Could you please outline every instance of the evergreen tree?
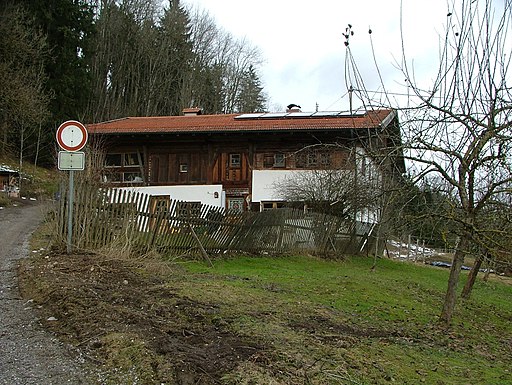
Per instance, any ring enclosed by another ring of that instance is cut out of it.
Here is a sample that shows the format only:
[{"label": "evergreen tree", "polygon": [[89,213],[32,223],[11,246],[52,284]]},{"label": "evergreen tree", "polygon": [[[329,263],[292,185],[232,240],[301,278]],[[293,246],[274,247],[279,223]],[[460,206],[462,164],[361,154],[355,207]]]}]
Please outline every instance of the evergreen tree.
[{"label": "evergreen tree", "polygon": [[194,94],[191,105],[201,106],[206,114],[213,114],[222,113],[223,109],[224,89],[222,79],[222,71],[219,65],[214,65],[209,67],[199,68],[199,75],[195,83]]},{"label": "evergreen tree", "polygon": [[237,98],[236,109],[240,112],[262,112],[265,110],[266,100],[260,80],[252,64],[251,64],[247,70],[243,73]]},{"label": "evergreen tree", "polygon": [[90,78],[89,63],[91,42],[95,29],[93,20],[94,14],[94,7],[85,0],[20,0],[33,15],[38,26],[46,36],[48,45],[51,53],[46,61],[45,70],[48,77],[46,88],[53,96],[50,106],[53,120],[56,125],[67,119],[81,119],[84,114],[87,100],[90,95]]},{"label": "evergreen tree", "polygon": [[182,6],[179,0],[169,0],[169,8],[165,10],[164,16],[161,20],[160,39],[159,43],[164,51],[162,67],[165,71],[162,75],[161,81],[163,86],[161,90],[157,115],[176,115],[180,114],[183,108],[188,106],[189,102],[188,97],[186,83],[190,81],[191,77],[193,57],[192,48],[190,19],[188,13]]},{"label": "evergreen tree", "polygon": [[125,116],[137,116],[139,103],[140,68],[142,64],[140,60],[140,42],[141,26],[137,23],[138,15],[137,9],[133,9],[123,3],[118,4],[111,1],[105,1],[101,3],[96,23],[97,33],[94,40],[94,54],[91,61],[92,87],[92,94],[87,111],[87,121],[96,121],[113,119]]}]

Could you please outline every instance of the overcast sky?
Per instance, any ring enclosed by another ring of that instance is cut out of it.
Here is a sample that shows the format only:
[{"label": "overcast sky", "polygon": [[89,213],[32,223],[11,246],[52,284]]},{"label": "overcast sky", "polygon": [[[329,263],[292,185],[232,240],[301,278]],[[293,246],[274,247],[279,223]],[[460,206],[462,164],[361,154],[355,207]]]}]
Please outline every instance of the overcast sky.
[{"label": "overcast sky", "polygon": [[[303,111],[314,111],[317,102],[321,111],[348,110],[347,86],[344,79],[346,52],[343,35],[348,24],[352,25],[354,35],[350,37],[350,48],[368,90],[381,90],[373,58],[368,31],[371,27],[376,57],[387,88],[400,92],[406,91],[399,85],[404,83],[404,76],[395,68],[394,62],[401,59],[400,16],[400,0],[357,0],[353,1],[329,0],[304,1],[274,0],[247,1],[243,0],[183,0],[187,4],[207,10],[215,19],[218,25],[237,37],[246,38],[261,50],[265,61],[260,72],[264,88],[269,97],[271,110],[282,109],[291,102],[301,105]],[[413,62],[417,78],[431,79],[435,68],[435,60],[438,56],[439,36],[445,29],[448,9],[446,0],[403,0],[403,25],[406,55]]]}]

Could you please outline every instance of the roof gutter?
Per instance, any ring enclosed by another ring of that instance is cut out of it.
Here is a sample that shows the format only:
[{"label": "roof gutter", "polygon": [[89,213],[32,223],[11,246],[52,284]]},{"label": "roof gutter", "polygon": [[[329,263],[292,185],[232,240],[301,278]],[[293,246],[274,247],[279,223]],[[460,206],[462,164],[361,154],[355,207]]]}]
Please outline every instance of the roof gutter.
[{"label": "roof gutter", "polygon": [[391,122],[397,115],[397,114],[396,110],[391,110],[391,111],[386,118],[384,118],[382,122],[378,125],[382,128],[384,128],[388,126]]}]

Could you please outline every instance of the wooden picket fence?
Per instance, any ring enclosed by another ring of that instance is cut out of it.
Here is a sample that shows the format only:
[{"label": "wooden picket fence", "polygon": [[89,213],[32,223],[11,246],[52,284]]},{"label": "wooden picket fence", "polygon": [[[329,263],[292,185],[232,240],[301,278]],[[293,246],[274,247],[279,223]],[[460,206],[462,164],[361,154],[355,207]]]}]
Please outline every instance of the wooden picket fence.
[{"label": "wooden picket fence", "polygon": [[[354,223],[331,215],[316,213],[305,213],[301,210],[285,208],[261,212],[236,212],[217,207],[195,203],[169,200],[162,197],[156,197],[143,193],[120,189],[104,189],[82,184],[76,188],[74,197],[72,242],[74,248],[92,250],[115,244],[127,246],[141,253],[153,250],[163,253],[206,253],[211,254],[235,251],[254,253],[276,253],[299,252],[349,254],[363,253],[372,245],[372,226]],[[58,231],[64,241],[67,237],[67,216],[68,210],[67,191],[63,191],[58,212]]]}]

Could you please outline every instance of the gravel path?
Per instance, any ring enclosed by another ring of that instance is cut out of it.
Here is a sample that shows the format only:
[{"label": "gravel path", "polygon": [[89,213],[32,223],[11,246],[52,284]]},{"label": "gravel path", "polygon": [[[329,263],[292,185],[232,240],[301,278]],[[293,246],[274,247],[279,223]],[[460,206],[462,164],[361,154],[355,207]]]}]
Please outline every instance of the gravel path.
[{"label": "gravel path", "polygon": [[26,204],[21,206],[4,208],[0,210],[0,385],[27,385],[31,384],[44,385],[79,384],[90,384],[85,378],[86,372],[76,354],[73,354],[70,348],[62,344],[42,327],[30,302],[22,299],[17,286],[16,267],[19,259],[27,257],[29,253],[28,240],[30,236],[42,219],[43,213],[43,206],[34,204]]}]

